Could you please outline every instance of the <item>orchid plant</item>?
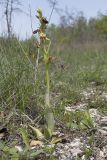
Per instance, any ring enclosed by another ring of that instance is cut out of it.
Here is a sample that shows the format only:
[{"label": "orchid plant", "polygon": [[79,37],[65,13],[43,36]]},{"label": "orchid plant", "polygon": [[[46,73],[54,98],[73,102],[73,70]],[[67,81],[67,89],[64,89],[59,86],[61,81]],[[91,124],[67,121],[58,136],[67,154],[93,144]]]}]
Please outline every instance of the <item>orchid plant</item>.
[{"label": "orchid plant", "polygon": [[38,48],[38,52],[39,54],[40,50],[43,55],[44,62],[45,66],[46,84],[45,102],[45,113],[46,127],[48,132],[51,137],[54,129],[55,123],[54,116],[51,105],[50,104],[50,81],[49,70],[50,58],[49,53],[50,51],[51,41],[47,36],[46,31],[48,23],[48,20],[44,17],[41,9],[38,9],[37,12],[37,16],[36,16],[39,21],[39,28],[34,31],[33,30],[33,34],[36,34],[37,35],[37,39],[36,43]]}]

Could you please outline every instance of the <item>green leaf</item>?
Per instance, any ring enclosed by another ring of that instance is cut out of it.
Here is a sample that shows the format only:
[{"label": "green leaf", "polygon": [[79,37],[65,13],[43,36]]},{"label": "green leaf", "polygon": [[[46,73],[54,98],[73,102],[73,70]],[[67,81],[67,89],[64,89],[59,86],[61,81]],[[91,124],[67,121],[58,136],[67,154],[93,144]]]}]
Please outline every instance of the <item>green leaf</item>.
[{"label": "green leaf", "polygon": [[42,150],[39,150],[30,154],[30,158],[35,158],[40,154],[45,152],[41,149]]},{"label": "green leaf", "polygon": [[6,145],[0,142],[0,150],[3,150],[5,146]]},{"label": "green leaf", "polygon": [[90,127],[94,127],[94,123],[92,117],[91,117],[89,112],[87,112],[89,111],[85,112],[84,117],[85,115],[84,123]]},{"label": "green leaf", "polygon": [[17,154],[13,156],[12,155],[11,160],[20,160],[19,157],[19,155]]},{"label": "green leaf", "polygon": [[50,143],[51,144],[55,144],[62,141],[62,138],[58,137],[53,137]]},{"label": "green leaf", "polygon": [[47,129],[49,133],[50,136],[52,136],[54,129],[55,123],[54,116],[52,112],[48,112],[46,115]]},{"label": "green leaf", "polygon": [[40,130],[30,125],[29,126],[33,131],[36,136],[37,136],[38,140],[43,140],[44,138],[44,136]]},{"label": "green leaf", "polygon": [[11,148],[9,151],[9,152],[12,156],[11,155],[11,160],[19,160],[20,155],[18,154],[20,153],[18,153],[16,148]]},{"label": "green leaf", "polygon": [[9,151],[9,153],[13,155],[17,153],[17,149],[15,148],[10,148]]},{"label": "green leaf", "polygon": [[25,128],[20,128],[20,132],[22,136],[23,141],[25,144],[28,149],[29,147],[29,138],[27,137],[29,137],[27,132]]},{"label": "green leaf", "polygon": [[71,123],[73,122],[69,123],[71,122],[67,123],[70,124],[66,126],[69,127],[73,129],[78,129],[78,125],[75,123]]},{"label": "green leaf", "polygon": [[6,145],[3,149],[4,152],[9,152],[9,147],[7,146]]}]

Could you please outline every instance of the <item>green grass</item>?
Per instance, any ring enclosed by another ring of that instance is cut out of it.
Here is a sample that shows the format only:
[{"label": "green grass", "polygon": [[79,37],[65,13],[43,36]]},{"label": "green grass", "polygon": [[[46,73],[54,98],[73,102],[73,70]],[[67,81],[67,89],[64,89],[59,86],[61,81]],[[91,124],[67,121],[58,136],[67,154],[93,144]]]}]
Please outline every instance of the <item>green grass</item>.
[{"label": "green grass", "polygon": [[[78,104],[83,98],[81,94],[83,90],[85,90],[89,87],[94,87],[99,90],[107,92],[107,51],[105,48],[99,49],[96,45],[96,49],[88,48],[65,48],[62,52],[58,51],[54,52],[54,48],[52,48],[51,56],[55,57],[50,65],[50,98],[51,104],[53,108],[55,119],[58,119],[65,123],[68,128],[72,128],[72,124],[76,128],[81,126],[77,124],[77,120],[80,115],[86,112],[78,114],[78,112],[65,115],[65,106],[74,105]],[[37,75],[37,81],[34,80],[35,74],[34,66],[36,60],[37,52],[36,48],[31,44],[35,43],[33,38],[29,40],[19,42],[16,38],[9,40],[2,38],[0,40],[0,106],[0,110],[8,114],[14,111],[18,113],[18,114],[22,114],[23,112],[27,115],[33,120],[44,115],[44,104],[45,106],[44,97],[46,88],[45,83],[45,78],[44,80],[45,72],[44,65],[42,62],[42,56],[40,56],[39,63],[39,67]],[[104,100],[99,99],[92,104],[91,99],[87,108],[99,108],[99,104],[103,108],[106,113],[106,105]],[[8,122],[7,126],[11,132],[18,129],[13,124],[10,128],[10,123]],[[21,116],[20,123],[27,123]],[[12,123],[19,121],[16,118],[12,118]],[[85,118],[87,124],[89,125],[90,121]],[[0,118],[0,123],[4,122]],[[75,120],[75,124],[71,123]],[[35,122],[39,122],[40,119]]]},{"label": "green grass", "polygon": [[[13,40],[9,40],[1,39],[0,42],[0,87],[1,85],[0,92],[0,98],[1,110],[4,110],[4,108],[9,108],[9,109],[14,107],[18,109],[25,110],[29,106],[35,110],[36,110],[36,107],[44,107],[44,96],[45,82],[43,78],[44,74],[44,66],[41,62],[43,57],[40,57],[38,74],[36,84],[34,81],[34,70],[33,66],[35,62],[31,55],[31,51],[29,51],[29,46],[27,41],[21,43],[22,46],[19,45],[18,40],[14,38]],[[59,103],[67,101],[73,103],[78,102],[82,97],[78,95],[82,92],[82,90],[90,86],[94,86],[103,90],[107,90],[107,53],[102,51],[87,50],[71,49],[68,53],[64,51],[61,53],[52,53],[51,52],[52,56],[56,56],[56,58],[52,63],[50,67],[50,80],[52,100],[52,105],[57,107]],[[35,54],[35,58],[37,53],[35,49],[32,54]],[[27,57],[29,57],[30,63]],[[25,55],[24,50],[26,53]]]}]

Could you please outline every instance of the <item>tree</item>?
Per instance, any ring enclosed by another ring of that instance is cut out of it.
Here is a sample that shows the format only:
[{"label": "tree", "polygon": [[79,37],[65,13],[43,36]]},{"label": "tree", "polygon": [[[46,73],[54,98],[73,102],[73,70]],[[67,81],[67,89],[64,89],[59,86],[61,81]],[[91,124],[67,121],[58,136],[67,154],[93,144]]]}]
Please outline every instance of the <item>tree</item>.
[{"label": "tree", "polygon": [[12,17],[14,12],[19,11],[21,12],[20,6],[21,6],[20,0],[3,0],[5,1],[1,1],[0,4],[1,5],[4,7],[4,13],[3,14],[5,17],[7,29],[8,38],[10,38],[12,35]]},{"label": "tree", "polygon": [[51,17],[54,10],[55,10],[58,15],[61,16],[62,12],[62,8],[61,10],[58,6],[58,0],[46,0],[49,2],[51,9],[52,7],[52,12],[51,12],[49,20],[50,20]]},{"label": "tree", "polygon": [[99,31],[107,36],[107,15],[101,14],[100,14],[96,22],[96,27]]}]

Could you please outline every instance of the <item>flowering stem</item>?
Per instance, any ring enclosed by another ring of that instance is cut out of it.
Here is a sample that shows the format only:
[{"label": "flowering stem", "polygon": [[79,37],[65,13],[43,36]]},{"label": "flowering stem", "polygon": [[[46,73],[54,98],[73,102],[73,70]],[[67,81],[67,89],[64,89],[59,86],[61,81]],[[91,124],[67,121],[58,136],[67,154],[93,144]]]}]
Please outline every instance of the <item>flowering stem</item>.
[{"label": "flowering stem", "polygon": [[[46,31],[47,26],[48,22],[46,18],[43,16],[42,11],[43,10],[38,9],[37,12],[38,13],[37,17],[40,23],[40,27],[34,31],[33,32],[34,34],[38,34],[39,38],[39,40],[37,44],[38,50],[38,52],[40,48],[43,52],[44,61],[45,65],[46,86],[45,101],[45,106],[46,112],[45,116],[47,128],[48,131],[50,136],[52,136],[52,131],[53,133],[55,123],[54,119],[54,115],[52,111],[52,109],[50,105],[50,84],[49,69],[49,65],[50,61],[49,52],[51,43],[50,39],[47,38]],[[36,71],[38,64],[38,58],[37,61],[35,68],[35,74],[36,72]],[[36,74],[35,75],[35,81],[36,79]],[[47,44],[48,42],[48,46]]]},{"label": "flowering stem", "polygon": [[46,107],[49,107],[50,109],[50,84],[49,80],[50,82],[49,73],[49,64],[46,64],[45,68],[46,66],[46,87],[47,85],[46,94],[46,100],[45,98]]},{"label": "flowering stem", "polygon": [[35,81],[36,83],[37,75],[38,67],[38,63],[39,59],[40,49],[38,47],[37,59],[36,57],[35,68]]},{"label": "flowering stem", "polygon": [[50,105],[50,84],[49,69],[49,62],[50,64],[49,59],[49,54],[50,44],[52,43],[49,43],[47,51],[44,47],[44,59],[45,65],[46,79],[46,93],[45,97],[46,95],[45,100],[46,113],[45,117],[48,131],[50,135],[51,136],[54,129],[55,122],[54,119],[54,115],[52,111],[52,109]]}]

